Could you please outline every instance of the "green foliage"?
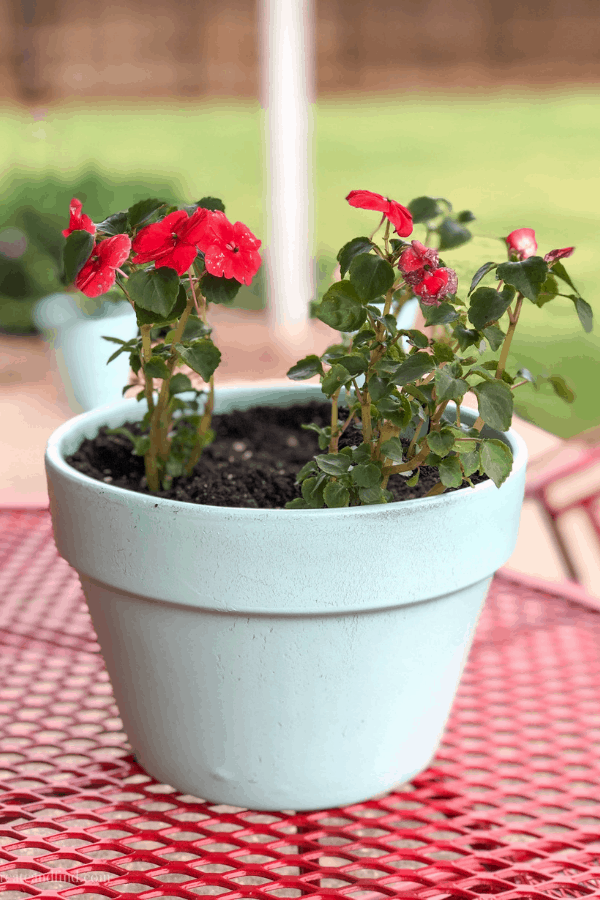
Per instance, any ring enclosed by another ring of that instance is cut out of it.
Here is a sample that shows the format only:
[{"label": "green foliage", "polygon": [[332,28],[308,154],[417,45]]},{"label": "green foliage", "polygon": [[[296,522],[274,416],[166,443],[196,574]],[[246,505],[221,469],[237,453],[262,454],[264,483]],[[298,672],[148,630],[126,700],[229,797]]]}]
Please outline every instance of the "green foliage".
[{"label": "green foliage", "polygon": [[241,284],[235,279],[228,279],[223,277],[219,277],[206,273],[202,278],[200,284],[201,290],[208,303],[225,304],[233,301],[241,288]]},{"label": "green foliage", "polygon": [[63,278],[66,285],[73,283],[81,270],[91,255],[94,244],[94,236],[85,230],[77,230],[70,233],[67,238],[65,243],[63,260],[64,264],[64,273]]},{"label": "green foliage", "polygon": [[533,256],[522,261],[516,262],[507,262],[498,266],[496,270],[496,277],[509,285],[513,286],[528,299],[536,304],[548,274],[548,265],[541,257]]},{"label": "green foliage", "polygon": [[175,346],[180,359],[194,371],[202,376],[204,381],[208,383],[211,377],[218,366],[221,358],[221,354],[219,350],[209,338],[202,338],[186,344],[177,343]]},{"label": "green foliage", "polygon": [[155,314],[160,319],[167,321],[178,297],[180,284],[178,275],[174,270],[168,267],[163,267],[158,269],[138,270],[131,275],[127,283],[127,290],[137,309]]},{"label": "green foliage", "polygon": [[362,303],[369,303],[386,293],[394,285],[395,275],[394,270],[388,261],[382,259],[378,256],[367,253],[362,253],[355,256],[352,260],[349,267],[350,281]]},{"label": "green foliage", "polygon": [[353,285],[348,281],[341,281],[333,284],[324,296],[323,300],[317,309],[316,314],[319,319],[331,327],[341,332],[350,332],[358,330],[365,321],[367,313]]},{"label": "green foliage", "polygon": [[340,265],[340,269],[341,277],[344,278],[349,268],[351,263],[355,256],[366,253],[373,247],[372,241],[367,237],[358,237],[353,239],[343,246],[337,255],[337,260]]},{"label": "green foliage", "polygon": [[513,301],[515,294],[514,288],[506,287],[501,291],[486,287],[479,287],[472,295],[468,315],[469,319],[475,328],[481,331],[486,327],[498,321]]}]

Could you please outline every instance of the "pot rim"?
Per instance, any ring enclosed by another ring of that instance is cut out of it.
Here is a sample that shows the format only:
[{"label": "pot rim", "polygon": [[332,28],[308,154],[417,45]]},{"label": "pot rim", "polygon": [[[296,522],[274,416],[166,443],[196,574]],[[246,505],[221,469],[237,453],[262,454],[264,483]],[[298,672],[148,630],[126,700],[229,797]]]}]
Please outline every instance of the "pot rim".
[{"label": "pot rim", "polygon": [[[513,469],[504,484],[498,489],[490,479],[472,487],[467,486],[451,492],[433,496],[366,506],[299,510],[216,506],[207,504],[195,504],[138,492],[99,481],[78,471],[65,461],[64,443],[74,431],[88,424],[85,437],[94,437],[109,413],[118,408],[129,408],[131,414],[145,409],[145,400],[138,401],[134,398],[127,398],[83,413],[68,420],[56,429],[49,438],[45,453],[46,466],[51,468],[64,479],[101,493],[103,497],[121,503],[133,503],[153,510],[157,508],[189,511],[195,507],[208,515],[229,517],[233,514],[255,518],[259,515],[268,518],[299,514],[304,517],[317,516],[379,515],[383,512],[402,509],[410,511],[426,505],[430,509],[445,507],[466,501],[476,493],[501,490],[526,467],[528,452],[524,439],[512,428],[505,432],[497,432],[498,436],[507,438],[513,452]],[[323,396],[319,385],[255,382],[249,386],[217,388],[219,399],[227,399],[228,394],[234,393],[243,398],[250,398],[267,391],[280,390],[307,395]],[[465,418],[476,417],[475,410],[462,406],[461,413]],[[214,414],[220,414],[217,407]]]}]

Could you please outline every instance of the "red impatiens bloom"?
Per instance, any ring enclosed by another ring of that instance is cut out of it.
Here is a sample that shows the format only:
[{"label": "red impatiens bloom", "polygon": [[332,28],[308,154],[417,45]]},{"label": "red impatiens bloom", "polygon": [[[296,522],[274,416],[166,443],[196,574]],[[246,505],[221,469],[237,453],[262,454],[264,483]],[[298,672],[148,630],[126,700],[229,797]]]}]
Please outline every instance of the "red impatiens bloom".
[{"label": "red impatiens bloom", "polygon": [[458,278],[455,271],[449,268],[441,267],[430,273],[426,273],[424,278],[418,283],[413,286],[414,293],[418,295],[424,305],[431,306],[439,306],[446,295],[451,294],[455,294],[458,286]]},{"label": "red impatiens bloom", "polygon": [[530,228],[521,228],[510,233],[505,239],[509,252],[510,259],[521,261],[535,255],[537,248],[537,243],[535,237],[535,231]]},{"label": "red impatiens bloom", "polygon": [[173,268],[180,276],[188,270],[197,254],[197,244],[204,235],[208,213],[207,209],[197,208],[190,218],[185,210],[180,210],[170,213],[161,221],[147,226],[140,231],[133,242],[133,249],[136,255],[132,260],[135,264],[142,264],[154,261],[156,268],[165,267]]},{"label": "red impatiens bloom", "polygon": [[410,235],[413,229],[412,216],[408,209],[395,201],[390,200],[379,194],[363,190],[355,190],[350,192],[346,198],[350,205],[354,207],[382,212],[392,224],[399,236],[404,237]]},{"label": "red impatiens bloom", "polygon": [[93,235],[96,231],[96,227],[88,215],[82,213],[82,203],[76,198],[72,198],[69,209],[70,217],[69,226],[61,232],[65,238],[72,232],[76,230],[84,230]]},{"label": "red impatiens bloom", "polygon": [[434,270],[439,266],[439,256],[437,250],[427,247],[417,240],[412,240],[411,246],[402,251],[399,258],[398,267],[409,284],[415,284],[421,281],[429,271]]},{"label": "red impatiens bloom", "polygon": [[569,248],[557,249],[551,251],[544,256],[544,260],[550,267],[556,261],[561,259],[570,257],[573,253],[575,249],[574,247],[567,247]]},{"label": "red impatiens bloom", "polygon": [[115,270],[125,262],[129,255],[131,248],[131,239],[126,235],[120,234],[105,239],[95,245],[90,257],[77,276],[75,283],[76,287],[88,297],[96,297],[106,292],[114,285],[116,276]]},{"label": "red impatiens bloom", "polygon": [[243,284],[250,285],[253,277],[261,266],[261,258],[258,252],[261,243],[242,222],[232,224],[221,211],[210,212],[205,234],[198,244],[199,248],[205,255],[205,265],[207,272],[218,277],[233,278]]}]

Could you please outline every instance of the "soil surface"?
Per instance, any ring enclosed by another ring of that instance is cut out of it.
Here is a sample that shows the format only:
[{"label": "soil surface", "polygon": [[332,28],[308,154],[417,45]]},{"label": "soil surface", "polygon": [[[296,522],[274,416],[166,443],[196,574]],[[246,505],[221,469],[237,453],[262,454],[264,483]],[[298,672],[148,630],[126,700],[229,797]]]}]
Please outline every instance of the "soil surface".
[{"label": "soil surface", "polygon": [[[94,439],[85,439],[78,450],[65,460],[75,469],[97,480],[130,490],[185,502],[218,506],[275,509],[284,507],[285,503],[301,495],[299,486],[295,484],[296,476],[302,466],[320,451],[316,433],[301,428],[302,423],[314,423],[324,427],[330,423],[330,407],[326,403],[313,402],[289,407],[262,407],[213,416],[214,442],[205,449],[191,477],[175,478],[169,490],[154,492],[148,490],[145,479],[143,458],[132,455],[132,442],[124,435],[108,435],[104,426]],[[422,497],[440,480],[436,468],[421,466],[418,484],[411,488],[405,483],[408,476],[396,475],[390,477],[388,487],[397,501]],[[359,445],[362,433],[351,425],[340,438],[339,447]],[[137,423],[126,423],[126,427],[136,434],[142,433]],[[472,477],[474,483],[487,480],[487,476]]]}]

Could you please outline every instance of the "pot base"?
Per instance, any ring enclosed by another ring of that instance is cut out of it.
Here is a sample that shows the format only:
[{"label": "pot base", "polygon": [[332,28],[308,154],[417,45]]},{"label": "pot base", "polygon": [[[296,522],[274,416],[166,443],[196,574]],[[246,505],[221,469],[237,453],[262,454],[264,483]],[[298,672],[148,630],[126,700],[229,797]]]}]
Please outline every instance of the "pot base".
[{"label": "pot base", "polygon": [[128,737],[140,764],[151,776],[188,794],[220,803],[259,810],[314,810],[356,803],[389,791],[425,769],[436,752],[490,581],[486,579],[455,593],[416,603],[355,614],[272,616],[198,609],[132,596],[80,577]]}]

